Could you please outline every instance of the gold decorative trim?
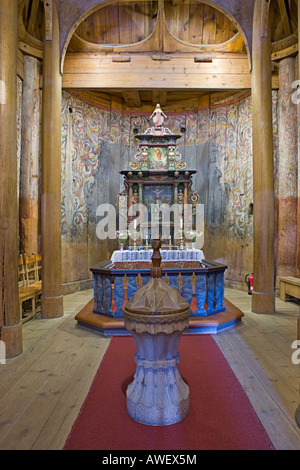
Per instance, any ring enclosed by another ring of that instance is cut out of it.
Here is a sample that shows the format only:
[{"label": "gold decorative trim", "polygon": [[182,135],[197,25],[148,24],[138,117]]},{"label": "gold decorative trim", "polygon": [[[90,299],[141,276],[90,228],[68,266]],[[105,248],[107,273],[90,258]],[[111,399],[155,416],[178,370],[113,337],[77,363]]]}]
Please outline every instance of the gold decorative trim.
[{"label": "gold decorative trim", "polygon": [[136,276],[136,281],[137,289],[139,290],[143,285],[143,279],[140,273],[139,273],[137,277]]},{"label": "gold decorative trim", "polygon": [[183,281],[183,277],[180,272],[177,278],[178,289],[180,296],[182,293]]},{"label": "gold decorative trim", "polygon": [[127,289],[129,284],[129,279],[127,275],[125,274],[122,280],[123,285],[124,289]]}]

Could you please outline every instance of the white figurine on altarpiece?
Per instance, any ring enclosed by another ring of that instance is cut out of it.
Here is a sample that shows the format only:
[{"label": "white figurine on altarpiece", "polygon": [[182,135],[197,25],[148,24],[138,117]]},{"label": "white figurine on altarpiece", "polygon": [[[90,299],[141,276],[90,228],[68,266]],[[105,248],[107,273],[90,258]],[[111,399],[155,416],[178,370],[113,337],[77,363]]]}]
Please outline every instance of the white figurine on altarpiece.
[{"label": "white figurine on altarpiece", "polygon": [[153,120],[155,127],[161,127],[164,121],[164,118],[168,118],[167,117],[162,110],[159,103],[158,105],[157,103],[156,108],[150,117],[151,118],[153,118]]}]

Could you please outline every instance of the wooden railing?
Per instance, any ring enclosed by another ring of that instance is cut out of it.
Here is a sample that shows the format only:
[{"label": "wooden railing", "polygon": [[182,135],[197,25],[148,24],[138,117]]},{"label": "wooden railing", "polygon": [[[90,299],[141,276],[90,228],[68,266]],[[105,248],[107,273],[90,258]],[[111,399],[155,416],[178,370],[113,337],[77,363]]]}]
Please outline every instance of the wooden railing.
[{"label": "wooden railing", "polygon": [[[206,317],[220,312],[225,311],[224,298],[224,273],[227,268],[227,266],[208,260],[203,260],[198,268],[193,267],[189,268],[174,268],[170,269],[164,268],[162,279],[170,284],[170,286],[178,290],[184,299],[190,304],[191,312],[191,316],[198,317]],[[123,306],[135,293],[140,288],[150,280],[150,273],[149,269],[117,269],[114,263],[110,261],[106,261],[90,269],[94,276],[94,312],[103,315],[115,318],[123,318]]]}]

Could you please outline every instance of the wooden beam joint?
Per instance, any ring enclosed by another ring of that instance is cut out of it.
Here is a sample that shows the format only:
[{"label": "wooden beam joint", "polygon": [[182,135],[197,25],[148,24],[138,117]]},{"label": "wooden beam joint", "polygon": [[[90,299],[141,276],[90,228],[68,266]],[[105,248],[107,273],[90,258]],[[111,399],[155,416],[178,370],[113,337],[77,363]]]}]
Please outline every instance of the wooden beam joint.
[{"label": "wooden beam joint", "polygon": [[270,5],[271,1],[269,0],[262,0],[261,5],[261,37],[264,38],[268,37],[269,31],[269,17]]},{"label": "wooden beam joint", "polygon": [[45,1],[44,2],[44,6],[45,26],[45,40],[47,41],[51,41],[52,39],[52,0],[47,0]]}]

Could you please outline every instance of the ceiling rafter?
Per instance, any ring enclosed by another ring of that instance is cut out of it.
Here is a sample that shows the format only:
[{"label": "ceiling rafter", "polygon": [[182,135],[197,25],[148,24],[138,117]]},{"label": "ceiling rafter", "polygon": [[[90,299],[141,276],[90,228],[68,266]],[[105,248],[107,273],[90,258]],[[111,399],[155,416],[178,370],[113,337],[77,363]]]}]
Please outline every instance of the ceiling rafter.
[{"label": "ceiling rafter", "polygon": [[28,33],[33,36],[34,34],[35,26],[37,15],[40,0],[33,0],[31,5],[31,9],[29,14],[29,18],[27,24],[27,28],[26,28]]},{"label": "ceiling rafter", "polygon": [[158,103],[162,106],[166,106],[167,104],[167,97],[168,93],[167,90],[152,90],[152,103],[155,107]]},{"label": "ceiling rafter", "polygon": [[141,106],[141,102],[138,90],[123,90],[123,96],[126,103],[130,108],[140,107]]},{"label": "ceiling rafter", "polygon": [[292,30],[291,26],[290,21],[289,11],[287,10],[288,6],[285,1],[286,0],[278,0],[278,4],[282,21],[284,30],[286,36],[290,36],[292,34]]}]

